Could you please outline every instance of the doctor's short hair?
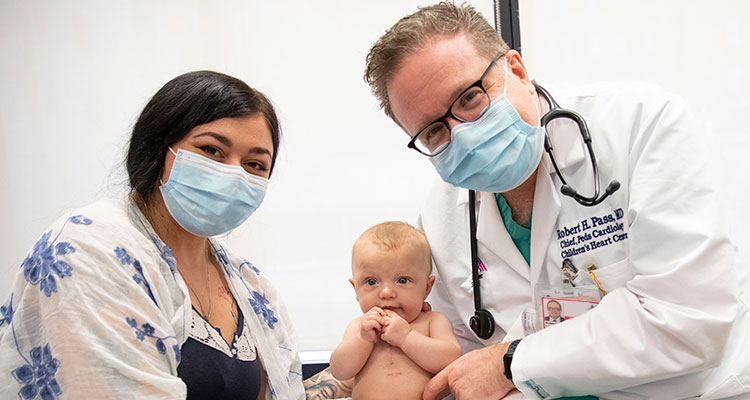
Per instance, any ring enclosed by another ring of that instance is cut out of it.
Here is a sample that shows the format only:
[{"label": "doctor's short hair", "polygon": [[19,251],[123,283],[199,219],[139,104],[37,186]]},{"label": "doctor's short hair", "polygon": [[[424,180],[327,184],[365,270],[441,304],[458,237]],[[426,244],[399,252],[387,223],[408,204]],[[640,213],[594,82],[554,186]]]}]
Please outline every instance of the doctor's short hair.
[{"label": "doctor's short hair", "polygon": [[432,258],[429,244],[425,235],[420,231],[408,223],[397,221],[387,221],[373,226],[364,231],[355,242],[352,249],[352,263],[356,258],[357,249],[366,244],[370,244],[376,246],[384,251],[391,251],[399,249],[404,245],[409,244],[424,255],[429,266],[429,272],[432,272]]},{"label": "doctor's short hair", "polygon": [[373,45],[367,54],[364,78],[386,115],[398,123],[392,111],[388,96],[387,86],[404,58],[420,49],[436,36],[452,37],[461,34],[466,35],[480,54],[491,60],[499,54],[506,54],[509,48],[500,35],[473,6],[466,4],[457,5],[452,2],[444,1],[437,4],[419,8],[417,11],[401,19],[383,34]]},{"label": "doctor's short hair", "polygon": [[224,118],[244,117],[260,113],[264,118],[271,133],[273,146],[272,162],[269,171],[273,171],[281,137],[281,130],[278,118],[273,106],[265,95],[238,79],[228,75],[212,71],[194,71],[179,76],[166,83],[147,103],[134,125],[125,162],[131,188],[140,200],[148,203],[152,194],[157,189],[164,167],[165,156],[169,147],[185,137],[194,127]]}]

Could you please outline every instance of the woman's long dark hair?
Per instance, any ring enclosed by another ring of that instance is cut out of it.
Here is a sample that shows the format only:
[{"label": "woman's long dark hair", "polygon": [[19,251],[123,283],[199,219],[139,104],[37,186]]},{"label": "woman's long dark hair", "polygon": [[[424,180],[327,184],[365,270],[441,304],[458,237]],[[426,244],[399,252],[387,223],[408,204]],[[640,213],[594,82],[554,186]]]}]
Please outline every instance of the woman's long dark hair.
[{"label": "woman's long dark hair", "polygon": [[181,75],[168,82],[153,96],[143,110],[134,126],[126,159],[126,167],[131,188],[143,201],[148,202],[153,191],[157,188],[164,166],[164,160],[168,147],[185,137],[194,127],[223,118],[232,117],[241,117],[261,113],[264,117],[272,134],[273,150],[270,172],[272,172],[278,150],[281,132],[277,116],[271,103],[262,93],[250,87],[239,79],[213,71],[197,71]]}]

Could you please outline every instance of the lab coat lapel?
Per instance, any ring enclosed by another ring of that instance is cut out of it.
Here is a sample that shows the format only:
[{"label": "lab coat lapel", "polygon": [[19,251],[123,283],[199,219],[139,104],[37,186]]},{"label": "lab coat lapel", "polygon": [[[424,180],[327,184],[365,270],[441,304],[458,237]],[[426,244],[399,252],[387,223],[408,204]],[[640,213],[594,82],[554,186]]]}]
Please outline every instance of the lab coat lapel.
[{"label": "lab coat lapel", "polygon": [[[532,218],[531,237],[531,282],[533,286],[539,281],[551,236],[557,225],[557,221],[561,206],[559,194],[559,188],[560,182],[556,183],[554,167],[549,157],[549,153],[544,152],[542,157],[537,175]],[[569,170],[574,170],[581,167],[586,160],[585,149],[577,126],[553,122],[548,127],[549,136],[557,164],[564,175]],[[549,110],[549,105],[540,97],[543,109],[545,113]],[[563,103],[561,107],[567,107]]]},{"label": "lab coat lapel", "polygon": [[[483,247],[492,254],[491,256],[503,261],[519,274],[529,280],[529,268],[520,252],[518,250],[506,230],[497,206],[494,194],[489,192],[481,192],[477,195],[479,199],[477,229],[477,240],[479,245]],[[491,265],[495,264],[494,260],[484,259],[483,261],[488,268],[488,272],[493,273]],[[481,259],[483,251],[480,248],[479,253]]]},{"label": "lab coat lapel", "polygon": [[531,232],[531,281],[532,285],[536,284],[543,269],[550,238],[557,224],[557,220],[561,207],[561,203],[551,173],[549,172],[552,167],[547,155],[545,154],[538,170],[533,209]]}]

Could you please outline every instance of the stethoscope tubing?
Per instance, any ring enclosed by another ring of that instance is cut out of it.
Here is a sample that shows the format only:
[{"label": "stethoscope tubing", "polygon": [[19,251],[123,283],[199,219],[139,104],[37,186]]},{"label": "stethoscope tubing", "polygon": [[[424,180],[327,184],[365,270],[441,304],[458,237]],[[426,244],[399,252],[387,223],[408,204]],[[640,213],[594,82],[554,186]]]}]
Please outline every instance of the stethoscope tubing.
[{"label": "stethoscope tubing", "polygon": [[[592,140],[585,120],[578,112],[568,109],[563,109],[559,105],[547,90],[535,82],[533,82],[536,90],[550,105],[550,110],[542,116],[540,123],[544,130],[545,136],[544,147],[549,156],[556,173],[563,185],[561,187],[561,193],[565,195],[573,198],[580,204],[586,206],[594,206],[600,203],[619,188],[620,184],[615,180],[611,181],[606,189],[604,194],[600,196],[601,189],[599,175],[598,164],[592,144]],[[581,195],[568,184],[555,160],[553,147],[550,139],[548,127],[550,123],[559,118],[565,118],[574,121],[579,128],[579,132],[587,149],[593,172],[594,182],[594,196],[589,196]]]}]

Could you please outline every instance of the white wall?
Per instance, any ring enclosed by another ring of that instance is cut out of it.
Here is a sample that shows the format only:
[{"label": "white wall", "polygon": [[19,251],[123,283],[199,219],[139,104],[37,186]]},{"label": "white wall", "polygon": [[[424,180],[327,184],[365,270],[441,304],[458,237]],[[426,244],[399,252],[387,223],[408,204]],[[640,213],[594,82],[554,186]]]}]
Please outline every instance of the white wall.
[{"label": "white wall", "polygon": [[[348,282],[350,246],[358,234],[370,225],[387,219],[414,220],[434,174],[428,161],[406,150],[406,136],[383,116],[361,78],[367,49],[387,27],[425,1],[392,0],[375,2],[320,0],[312,2],[231,0],[221,2],[183,1],[137,2],[0,0],[0,222],[0,297],[4,297],[23,257],[46,227],[64,211],[103,196],[124,193],[126,180],[121,167],[124,147],[133,122],[150,96],[169,79],[188,70],[211,69],[237,76],[267,94],[279,109],[285,136],[271,189],[261,210],[229,237],[234,250],[246,256],[272,277],[287,302],[305,350],[331,349],[337,342],[346,323],[359,312]],[[740,201],[750,193],[747,168],[739,161],[750,144],[750,137],[740,119],[750,105],[747,46],[750,6],[747,2],[652,1],[524,0],[520,7],[524,59],[532,74],[560,87],[604,79],[639,79],[654,82],[685,97],[705,123],[707,145],[715,144],[724,173],[718,175],[734,216],[732,229],[745,247],[750,241],[744,226],[750,222],[750,213]],[[491,0],[474,0],[474,4],[489,17],[493,9]]]}]

